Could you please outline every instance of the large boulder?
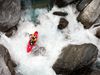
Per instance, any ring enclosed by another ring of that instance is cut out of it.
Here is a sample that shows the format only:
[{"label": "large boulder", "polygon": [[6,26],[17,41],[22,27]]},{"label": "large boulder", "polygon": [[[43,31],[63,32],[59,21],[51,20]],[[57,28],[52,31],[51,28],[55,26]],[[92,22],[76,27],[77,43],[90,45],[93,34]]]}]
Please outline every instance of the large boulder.
[{"label": "large boulder", "polygon": [[63,29],[67,27],[69,22],[64,18],[60,18],[59,25],[58,24],[58,29],[62,30]]},{"label": "large boulder", "polygon": [[20,0],[0,0],[0,31],[5,32],[14,26],[17,25],[20,19],[20,13],[21,15],[20,8],[21,8],[20,4]]},{"label": "large boulder", "polygon": [[75,70],[76,70],[92,65],[95,61],[97,57],[98,51],[98,50],[96,46],[92,44],[84,44],[80,45],[70,45],[67,47],[63,48],[63,49],[60,55],[59,54],[59,58],[58,58],[53,66],[53,68],[57,74],[68,74]]},{"label": "large boulder", "polygon": [[78,11],[82,11],[92,0],[79,0],[81,1],[77,4],[76,8],[77,6]]},{"label": "large boulder", "polygon": [[2,45],[0,45],[0,75],[15,75],[14,65],[15,67],[15,65],[11,59],[11,58],[7,49]]},{"label": "large boulder", "polygon": [[93,0],[84,10],[80,13],[77,19],[79,20],[77,21],[79,21],[83,24],[85,28],[90,28],[99,16],[100,14],[100,0]]}]

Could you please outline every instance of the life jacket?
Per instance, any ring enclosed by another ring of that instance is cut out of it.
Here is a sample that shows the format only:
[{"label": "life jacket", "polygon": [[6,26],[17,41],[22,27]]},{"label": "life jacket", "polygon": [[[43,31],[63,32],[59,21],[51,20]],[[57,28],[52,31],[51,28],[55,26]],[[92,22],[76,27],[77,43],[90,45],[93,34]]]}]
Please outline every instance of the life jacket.
[{"label": "life jacket", "polygon": [[31,35],[30,43],[34,44],[37,40],[38,34],[37,30],[35,33]]}]

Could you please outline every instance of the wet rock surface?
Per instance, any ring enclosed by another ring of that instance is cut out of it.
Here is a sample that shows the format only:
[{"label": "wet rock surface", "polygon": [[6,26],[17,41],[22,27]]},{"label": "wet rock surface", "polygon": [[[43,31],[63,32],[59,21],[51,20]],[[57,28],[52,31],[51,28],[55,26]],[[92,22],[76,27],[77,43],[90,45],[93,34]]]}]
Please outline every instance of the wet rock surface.
[{"label": "wet rock surface", "polygon": [[82,11],[92,0],[79,0],[81,1],[77,4],[76,8],[77,6],[78,11]]},{"label": "wet rock surface", "polygon": [[15,75],[15,72],[14,67],[16,66],[11,59],[11,58],[7,49],[2,45],[0,45],[0,75]]},{"label": "wet rock surface", "polygon": [[58,24],[58,29],[62,30],[63,29],[67,27],[69,22],[64,18],[60,18],[59,25]]},{"label": "wet rock surface", "polygon": [[69,13],[59,11],[55,11],[54,13],[53,11],[53,15],[63,16],[67,16],[68,14]]},{"label": "wet rock surface", "polygon": [[0,0],[0,31],[4,32],[8,30],[14,26],[17,25],[20,19],[20,13],[21,15],[20,8],[21,8],[20,4],[20,0]]},{"label": "wet rock surface", "polygon": [[78,21],[82,23],[86,29],[90,28],[99,16],[100,14],[100,0],[94,0],[91,2],[90,3],[79,15],[77,19],[78,19]]},{"label": "wet rock surface", "polygon": [[59,57],[53,66],[53,68],[57,74],[68,74],[68,75],[74,71],[75,70],[76,71],[85,67],[92,65],[95,61],[97,57],[98,51],[97,47],[95,45],[91,44],[83,44],[81,45],[70,45],[67,47],[63,48],[62,52],[59,56]]}]

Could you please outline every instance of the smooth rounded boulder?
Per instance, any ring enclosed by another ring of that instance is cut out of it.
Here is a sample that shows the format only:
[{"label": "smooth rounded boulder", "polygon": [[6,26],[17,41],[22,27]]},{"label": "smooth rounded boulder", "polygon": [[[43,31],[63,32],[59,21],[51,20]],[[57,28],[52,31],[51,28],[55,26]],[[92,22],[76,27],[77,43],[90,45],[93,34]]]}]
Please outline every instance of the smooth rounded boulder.
[{"label": "smooth rounded boulder", "polygon": [[76,70],[83,68],[87,66],[89,66],[93,64],[97,58],[98,52],[98,50],[96,46],[92,44],[88,43],[90,44],[75,45],[70,45],[67,47],[63,48],[61,53],[53,66],[53,68],[57,74],[68,74],[68,73],[73,71]]},{"label": "smooth rounded boulder", "polygon": [[20,11],[21,7],[20,4],[20,0],[0,0],[0,31],[5,32],[14,26],[18,24],[19,21],[21,16],[20,17],[21,13]]}]

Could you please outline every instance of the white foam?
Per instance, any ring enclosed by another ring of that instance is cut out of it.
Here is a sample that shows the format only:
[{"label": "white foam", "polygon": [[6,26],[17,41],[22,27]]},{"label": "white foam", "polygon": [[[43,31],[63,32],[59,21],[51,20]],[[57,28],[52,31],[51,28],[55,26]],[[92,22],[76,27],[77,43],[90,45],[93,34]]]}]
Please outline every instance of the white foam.
[{"label": "white foam", "polygon": [[[58,57],[61,52],[61,49],[69,44],[76,44],[91,43],[95,44],[100,50],[100,43],[99,44],[98,40],[100,41],[100,40],[95,37],[93,32],[95,31],[94,29],[90,29],[88,30],[84,29],[82,24],[77,22],[76,17],[77,17],[75,13],[76,9],[71,6],[68,6],[60,9],[55,6],[54,6],[52,10],[48,13],[47,12],[43,11],[38,11],[40,12],[46,12],[41,15],[39,15],[38,19],[40,22],[36,28],[34,24],[34,23],[31,22],[26,20],[24,21],[20,21],[19,25],[18,30],[16,33],[16,35],[10,38],[7,38],[3,33],[1,36],[1,43],[8,48],[9,51],[13,60],[17,63],[18,67],[17,65],[16,71],[18,71],[22,73],[24,75],[55,75],[57,74],[53,71],[52,66]],[[32,55],[27,53],[26,50],[27,45],[29,38],[30,37],[26,34],[28,33],[32,34],[33,33],[36,31],[40,32],[39,33],[38,45],[46,48],[46,52],[45,56],[40,56],[42,55],[36,56],[32,56]],[[63,30],[62,31],[57,29],[57,25],[59,24],[60,16],[58,16],[51,14],[55,11],[63,11],[68,13],[68,15],[69,16],[63,17],[69,21],[68,27]]]}]

